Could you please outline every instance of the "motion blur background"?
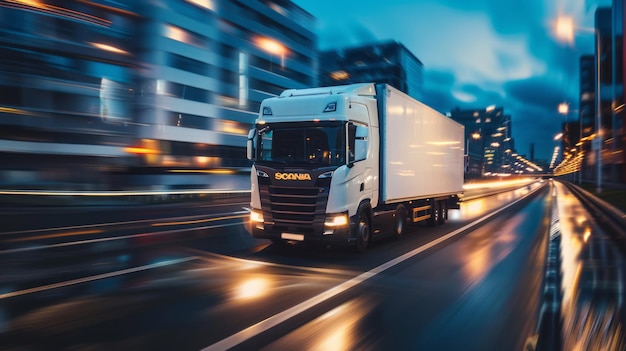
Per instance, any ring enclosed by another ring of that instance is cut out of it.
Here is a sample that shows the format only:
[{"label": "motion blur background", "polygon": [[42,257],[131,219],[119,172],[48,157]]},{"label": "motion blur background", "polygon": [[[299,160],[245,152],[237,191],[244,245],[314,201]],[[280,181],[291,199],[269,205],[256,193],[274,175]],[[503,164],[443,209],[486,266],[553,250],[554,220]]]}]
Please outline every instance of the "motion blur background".
[{"label": "motion blur background", "polygon": [[[147,0],[125,1],[99,0],[5,0],[0,5],[0,189],[92,190],[249,189],[248,177],[250,166],[245,150],[247,132],[253,124],[261,101],[286,89],[365,82],[388,83],[417,99],[432,95],[424,84],[424,65],[417,54],[393,39],[324,50],[319,49],[315,17],[291,0],[226,1],[222,0]],[[615,0],[613,6],[596,9],[596,30],[601,41],[602,91],[613,95],[602,100],[602,133],[596,133],[594,119],[595,90],[594,55],[580,55],[580,107],[565,113],[578,115],[573,119],[564,118],[561,141],[541,137],[536,143],[556,146],[551,160],[535,154],[535,141],[515,145],[513,117],[503,106],[490,105],[440,111],[466,126],[466,179],[519,174],[547,173],[561,164],[560,174],[569,173],[592,183],[597,163],[589,139],[602,134],[603,182],[625,183],[622,69],[622,1]],[[554,106],[555,121],[561,120]]]},{"label": "motion blur background", "polygon": [[245,151],[245,140],[261,101],[286,89],[317,85],[316,36],[312,33],[313,17],[289,1],[252,1],[248,2],[205,0],[185,1],[171,0],[159,1],[143,0],[123,2],[106,1],[5,1],[0,4],[0,46],[2,50],[0,65],[0,187],[92,190],[142,188],[209,187],[211,174],[235,174],[249,167]]}]

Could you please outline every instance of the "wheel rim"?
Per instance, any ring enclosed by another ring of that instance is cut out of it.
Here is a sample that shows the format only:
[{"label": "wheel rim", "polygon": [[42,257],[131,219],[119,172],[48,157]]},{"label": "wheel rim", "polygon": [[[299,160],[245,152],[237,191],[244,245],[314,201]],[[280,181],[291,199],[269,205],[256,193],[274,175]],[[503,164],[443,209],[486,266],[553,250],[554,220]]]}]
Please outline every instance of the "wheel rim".
[{"label": "wheel rim", "polygon": [[396,233],[397,235],[401,235],[403,231],[403,220],[398,215],[398,218],[396,220]]},{"label": "wheel rim", "polygon": [[445,215],[446,211],[445,208],[445,204],[442,203],[438,208],[439,215],[438,216],[438,223],[440,224],[444,224],[446,219],[445,220]]},{"label": "wheel rim", "polygon": [[363,219],[359,222],[359,236],[362,243],[365,244],[368,242],[369,238],[369,231],[367,222]]}]

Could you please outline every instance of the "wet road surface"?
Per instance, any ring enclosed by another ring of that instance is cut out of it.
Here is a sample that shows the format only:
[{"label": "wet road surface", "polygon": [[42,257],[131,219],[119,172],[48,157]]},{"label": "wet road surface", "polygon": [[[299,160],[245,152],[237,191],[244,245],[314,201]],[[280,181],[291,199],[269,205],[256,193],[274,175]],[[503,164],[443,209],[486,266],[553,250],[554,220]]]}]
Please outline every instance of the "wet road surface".
[{"label": "wet road surface", "polygon": [[[535,332],[552,197],[549,184],[538,183],[530,187],[464,202],[460,210],[451,211],[449,223],[438,227],[417,226],[401,241],[384,240],[373,244],[365,254],[359,255],[339,248],[313,249],[304,245],[277,246],[249,237],[242,226],[243,216],[233,215],[246,206],[237,205],[227,211],[216,211],[213,217],[190,212],[186,209],[144,222],[118,228],[128,238],[21,251],[11,251],[0,254],[3,265],[0,297],[0,343],[10,349],[76,349],[105,350],[148,349],[207,350],[228,348],[277,350],[290,349],[358,349],[368,350],[421,349],[455,350],[520,349],[528,336]],[[28,247],[11,244],[4,251]],[[166,235],[150,235],[163,230],[171,231]],[[56,237],[41,240],[62,240]]]}]

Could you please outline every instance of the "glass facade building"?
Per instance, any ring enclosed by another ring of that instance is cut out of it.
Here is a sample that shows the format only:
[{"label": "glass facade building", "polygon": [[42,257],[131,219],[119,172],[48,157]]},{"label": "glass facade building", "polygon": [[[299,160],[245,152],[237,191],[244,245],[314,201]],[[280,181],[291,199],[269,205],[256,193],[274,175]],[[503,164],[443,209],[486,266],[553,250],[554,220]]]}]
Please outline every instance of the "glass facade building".
[{"label": "glass facade building", "polygon": [[320,66],[320,79],[321,85],[327,86],[369,82],[380,83],[386,83],[402,91],[417,100],[421,100],[423,91],[423,63],[403,45],[394,41],[388,41],[355,47],[330,50],[321,52],[319,60],[325,64]]},{"label": "glass facade building", "polygon": [[255,119],[262,100],[280,93],[287,88],[301,88],[317,85],[316,36],[309,30],[313,24],[313,18],[289,1],[213,1],[199,2],[170,0],[161,2],[158,7],[147,1],[142,12],[146,14],[143,26],[153,40],[142,41],[138,50],[144,69],[141,84],[145,93],[139,103],[139,147],[159,152],[145,157],[145,166],[199,169],[221,167],[246,167],[245,144],[247,133]]},{"label": "glass facade building", "polygon": [[0,4],[0,138],[0,182],[9,187],[20,183],[53,184],[69,179],[76,183],[88,183],[115,167],[124,166],[129,160],[123,149],[132,141],[135,126],[133,117],[137,62],[129,46],[134,37],[133,33],[138,16],[133,8],[119,5],[114,8],[95,2],[65,2],[13,1]]},{"label": "glass facade building", "polygon": [[198,173],[217,168],[234,170],[248,167],[245,150],[247,132],[256,118],[261,101],[288,88],[299,88],[317,85],[317,37],[311,30],[315,22],[312,16],[288,0],[229,1],[225,0],[141,0],[126,2],[96,0],[75,2],[61,1],[21,1],[5,2],[0,5],[0,46],[4,54],[0,59],[0,156],[4,161],[0,169],[0,182],[13,183],[30,179],[39,184],[59,182],[87,183],[112,184],[108,175],[183,172]]},{"label": "glass facade building", "polygon": [[465,126],[466,156],[466,178],[474,178],[505,173],[512,174],[519,170],[526,172],[525,166],[517,167],[517,156],[512,135],[511,115],[505,115],[502,107],[488,107],[490,108],[462,110],[458,108],[451,111],[450,115],[452,119]]}]

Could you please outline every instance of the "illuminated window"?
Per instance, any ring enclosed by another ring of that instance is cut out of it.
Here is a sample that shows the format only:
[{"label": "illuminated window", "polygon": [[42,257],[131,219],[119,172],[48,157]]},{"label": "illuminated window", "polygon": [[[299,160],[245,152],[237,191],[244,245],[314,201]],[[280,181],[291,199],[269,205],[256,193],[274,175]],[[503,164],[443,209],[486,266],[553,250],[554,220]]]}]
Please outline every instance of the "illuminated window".
[{"label": "illuminated window", "polygon": [[200,47],[206,47],[208,41],[205,37],[199,34],[191,32],[176,26],[170,24],[166,24],[164,30],[164,36],[170,39],[184,43]]},{"label": "illuminated window", "polygon": [[330,77],[334,80],[344,80],[349,78],[349,73],[343,70],[339,70],[330,73]]},{"label": "illuminated window", "polygon": [[166,25],[165,27],[165,31],[164,35],[169,38],[178,41],[187,43],[188,41],[188,36],[186,31],[178,27],[171,25]]},{"label": "illuminated window", "polygon": [[215,5],[213,0],[188,0],[186,1],[197,6],[213,11],[215,10]]},{"label": "illuminated window", "polygon": [[119,54],[128,55],[129,55],[129,52],[119,48],[112,45],[101,43],[91,42],[90,44],[95,47],[99,49]]},{"label": "illuminated window", "polygon": [[249,129],[249,125],[242,123],[233,121],[225,120],[216,120],[214,124],[214,130],[217,131],[230,134],[243,135],[247,135]]}]

